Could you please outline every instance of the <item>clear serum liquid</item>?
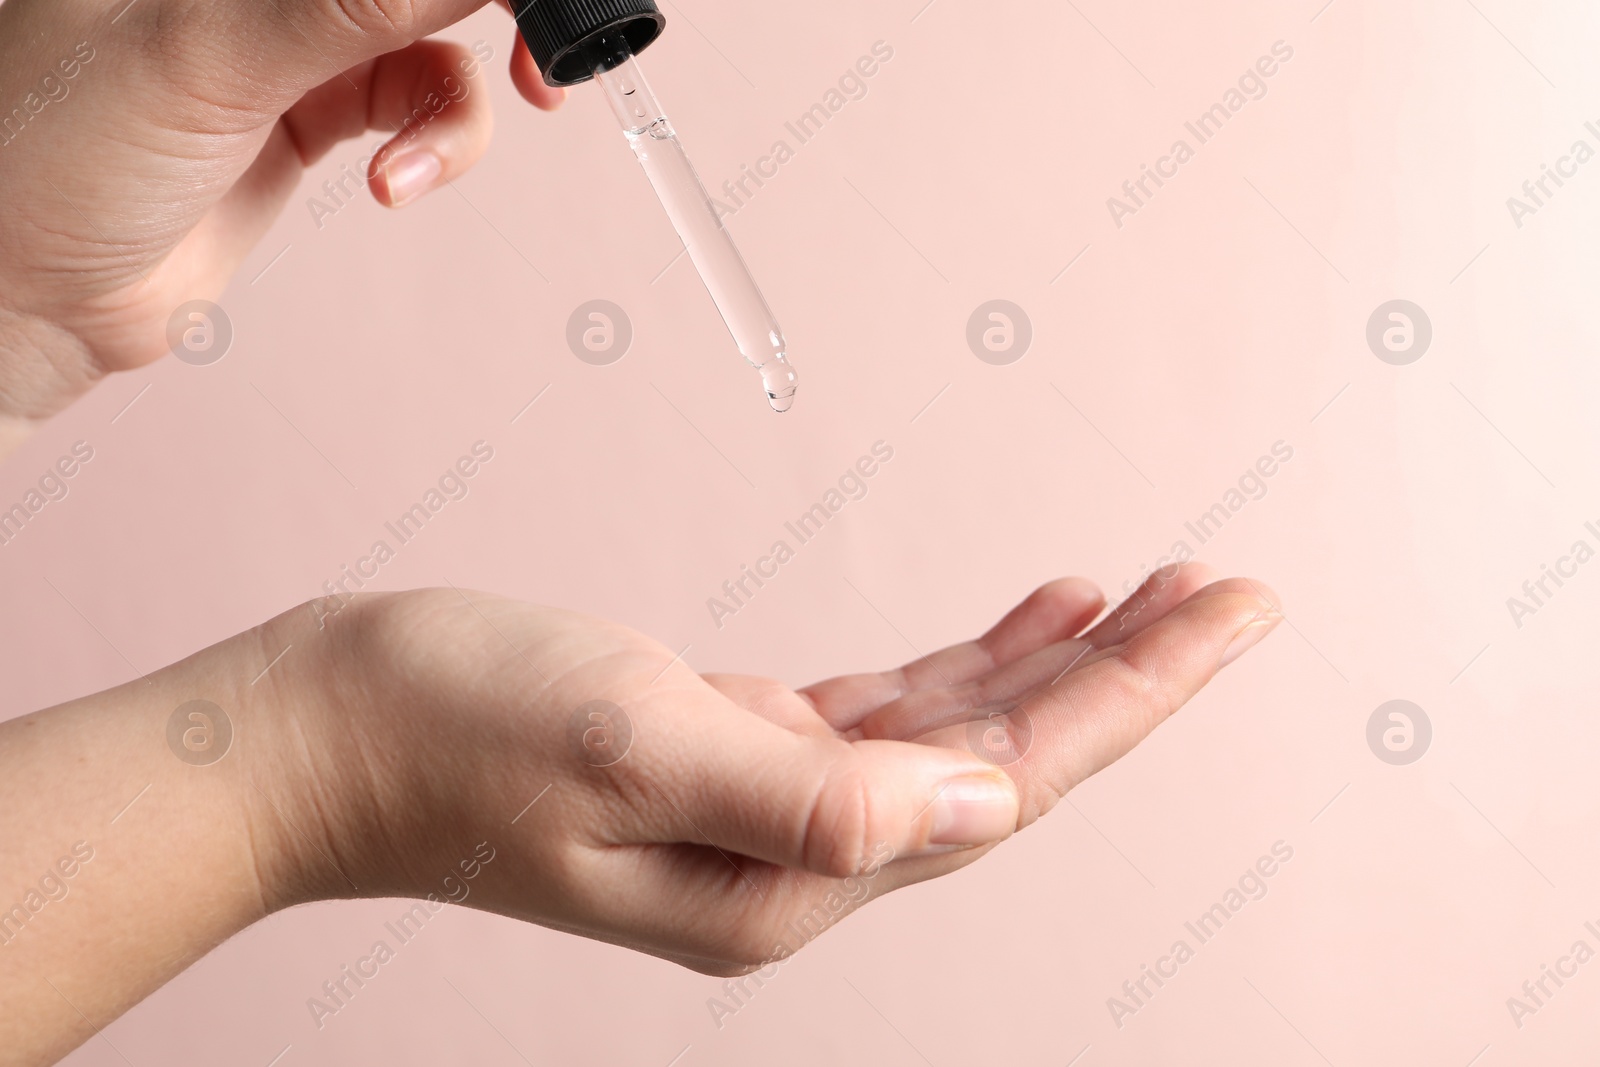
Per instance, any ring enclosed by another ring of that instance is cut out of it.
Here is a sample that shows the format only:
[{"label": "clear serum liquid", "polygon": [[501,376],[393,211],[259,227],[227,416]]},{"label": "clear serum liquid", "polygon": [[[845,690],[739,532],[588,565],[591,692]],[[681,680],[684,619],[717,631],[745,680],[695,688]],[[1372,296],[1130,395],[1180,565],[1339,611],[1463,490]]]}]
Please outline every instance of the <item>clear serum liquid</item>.
[{"label": "clear serum liquid", "polygon": [[775,412],[785,412],[793,405],[798,377],[787,357],[787,346],[778,323],[715,208],[666,115],[657,102],[632,54],[613,54],[595,64],[595,81],[601,86],[633,150],[746,362],[759,371],[768,400]]}]

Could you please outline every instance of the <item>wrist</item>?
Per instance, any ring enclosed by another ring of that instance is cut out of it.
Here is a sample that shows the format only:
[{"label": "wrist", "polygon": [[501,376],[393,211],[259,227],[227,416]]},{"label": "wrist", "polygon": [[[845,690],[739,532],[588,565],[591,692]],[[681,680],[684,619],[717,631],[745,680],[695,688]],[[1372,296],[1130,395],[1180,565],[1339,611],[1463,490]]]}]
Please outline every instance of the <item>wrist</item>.
[{"label": "wrist", "polygon": [[[361,764],[348,758],[355,745],[349,734],[361,728],[363,694],[359,679],[348,626],[322,625],[314,602],[291,609],[228,642],[232,673],[242,681],[238,691],[240,767],[236,788],[246,815],[262,897],[269,912],[308,902],[365,895],[367,863],[353,843],[362,839],[352,814],[361,807],[356,782]],[[359,609],[350,607],[344,621],[352,624]],[[333,743],[341,727],[347,736]]]},{"label": "wrist", "polygon": [[424,672],[412,671],[400,632],[409,627],[408,607],[418,593],[369,594],[351,600],[325,599],[304,604],[242,635],[242,659],[264,673],[242,700],[249,713],[254,744],[242,788],[249,811],[263,898],[271,911],[325,898],[426,896],[436,866],[456,837],[458,792],[436,778],[443,739],[427,730],[426,706],[443,702],[429,699]]}]

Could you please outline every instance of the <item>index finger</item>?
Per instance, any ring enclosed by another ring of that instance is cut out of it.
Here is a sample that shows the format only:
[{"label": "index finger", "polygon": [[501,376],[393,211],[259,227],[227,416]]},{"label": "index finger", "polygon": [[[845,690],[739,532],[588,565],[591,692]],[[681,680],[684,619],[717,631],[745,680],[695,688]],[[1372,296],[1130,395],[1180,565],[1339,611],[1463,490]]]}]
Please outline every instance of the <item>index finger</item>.
[{"label": "index finger", "polygon": [[[1205,588],[1125,643],[1101,651],[1051,685],[1032,694],[1011,711],[988,721],[941,728],[919,739],[922,743],[1006,753],[1000,761],[1017,783],[1020,796],[1019,829],[1048,811],[1071,789],[1125,755],[1197,693],[1223,667],[1264,636],[1281,620],[1273,594],[1247,579],[1230,579]],[[976,742],[987,730],[1004,731],[1000,745]]]},{"label": "index finger", "polygon": [[[555,110],[567,97],[567,89],[550,86],[546,83],[519,30],[514,32],[510,65],[510,74],[513,83],[522,97],[534,106],[547,111]],[[500,6],[514,17],[518,10],[535,0],[496,0]]]},{"label": "index finger", "polygon": [[936,687],[960,685],[1063,639],[1077,635],[1102,612],[1105,599],[1096,585],[1083,578],[1063,578],[1042,585],[979,638],[942,649],[892,671],[842,676],[815,684],[798,691],[835,730],[846,731],[856,728],[867,715],[904,695]]}]

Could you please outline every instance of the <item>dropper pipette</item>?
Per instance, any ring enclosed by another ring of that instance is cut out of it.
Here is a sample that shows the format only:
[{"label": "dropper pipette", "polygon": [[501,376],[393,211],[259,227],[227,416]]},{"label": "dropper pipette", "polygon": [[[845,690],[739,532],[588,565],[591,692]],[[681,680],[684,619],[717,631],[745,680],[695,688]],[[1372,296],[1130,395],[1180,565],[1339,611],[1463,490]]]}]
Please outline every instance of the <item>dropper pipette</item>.
[{"label": "dropper pipette", "polygon": [[659,37],[666,23],[655,0],[512,0],[522,37],[548,85],[564,87],[593,79],[599,83],[628,140],[742,355],[760,373],[770,404],[778,413],[790,410],[798,384],[781,329],[643,75],[635,56]]},{"label": "dropper pipette", "polygon": [[777,321],[714,206],[667,117],[653,95],[632,52],[621,37],[604,38],[593,50],[595,82],[600,85],[632,148],[745,360],[758,369],[771,406],[780,413],[791,408],[797,387],[797,374],[787,358],[786,343]]}]

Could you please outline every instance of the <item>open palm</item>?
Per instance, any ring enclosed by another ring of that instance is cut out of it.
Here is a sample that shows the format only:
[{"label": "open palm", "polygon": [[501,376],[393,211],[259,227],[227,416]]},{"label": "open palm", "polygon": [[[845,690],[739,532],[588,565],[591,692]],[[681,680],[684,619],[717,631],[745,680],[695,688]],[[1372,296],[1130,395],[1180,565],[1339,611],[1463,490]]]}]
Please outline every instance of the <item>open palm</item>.
[{"label": "open palm", "polygon": [[498,859],[466,903],[660,955],[707,973],[744,973],[800,948],[796,917],[827,926],[874,895],[958,869],[1050,809],[1068,790],[1123,755],[1280,619],[1266,592],[1246,579],[1211,583],[1209,568],[1192,564],[1153,582],[1095,626],[1105,603],[1092,583],[1070,578],[1043,586],[983,636],[882,673],[842,676],[797,691],[769,678],[693,672],[662,645],[622,626],[479,594],[441,589],[371,601],[353,630],[362,644],[364,711],[345,716],[312,747],[325,761],[321,782],[363,769],[327,846],[368,893],[418,895],[478,840],[493,842]]}]

